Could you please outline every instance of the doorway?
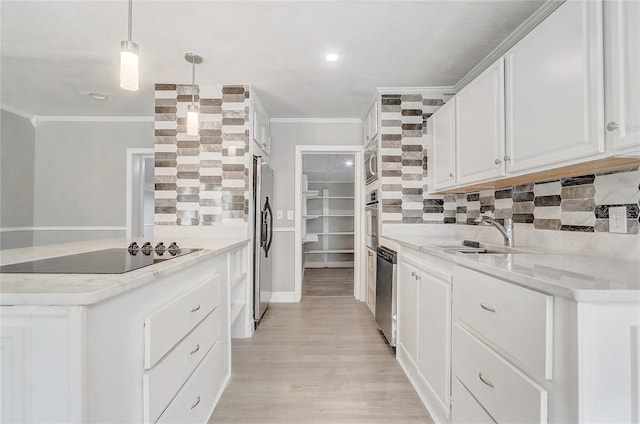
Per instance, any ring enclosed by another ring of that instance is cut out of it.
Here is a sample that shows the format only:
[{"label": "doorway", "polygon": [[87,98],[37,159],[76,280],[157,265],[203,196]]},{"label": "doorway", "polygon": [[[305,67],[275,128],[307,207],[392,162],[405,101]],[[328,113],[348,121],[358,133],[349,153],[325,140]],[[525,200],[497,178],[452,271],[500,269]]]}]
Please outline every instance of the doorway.
[{"label": "doorway", "polygon": [[155,206],[154,185],[154,149],[131,148],[127,150],[127,228],[126,233],[128,238],[143,238],[149,240],[153,239],[153,231]]},{"label": "doorway", "polygon": [[355,180],[354,169],[355,157],[353,153],[328,154],[314,153],[303,154],[302,175],[303,196],[302,203],[303,232],[302,239],[303,263],[302,296],[354,296],[354,221],[356,208],[355,201]]},{"label": "doorway", "polygon": [[296,146],[295,183],[296,188],[295,245],[295,297],[298,302],[303,296],[354,296],[357,300],[361,300],[362,286],[362,256],[361,241],[363,220],[361,214],[362,197],[361,158],[363,149],[359,146]]}]

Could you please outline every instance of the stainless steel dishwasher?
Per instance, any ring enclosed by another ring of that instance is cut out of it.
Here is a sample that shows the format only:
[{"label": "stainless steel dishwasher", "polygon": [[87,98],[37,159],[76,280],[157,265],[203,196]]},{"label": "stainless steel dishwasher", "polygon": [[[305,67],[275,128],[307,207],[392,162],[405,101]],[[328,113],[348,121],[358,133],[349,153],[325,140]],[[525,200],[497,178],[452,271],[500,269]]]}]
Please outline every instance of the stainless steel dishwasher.
[{"label": "stainless steel dishwasher", "polygon": [[376,290],[375,319],[382,333],[391,347],[396,347],[396,298],[397,252],[383,246],[377,248],[377,253]]}]

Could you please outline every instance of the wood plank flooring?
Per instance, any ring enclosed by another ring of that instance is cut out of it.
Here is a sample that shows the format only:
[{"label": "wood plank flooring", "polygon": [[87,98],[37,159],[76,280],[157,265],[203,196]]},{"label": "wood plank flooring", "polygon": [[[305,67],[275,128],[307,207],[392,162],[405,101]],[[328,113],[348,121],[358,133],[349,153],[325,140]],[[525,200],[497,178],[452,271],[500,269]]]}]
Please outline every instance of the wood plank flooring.
[{"label": "wood plank flooring", "polygon": [[354,272],[353,268],[309,268],[304,271],[302,286],[302,296],[354,296]]},{"label": "wood plank flooring", "polygon": [[433,423],[390,350],[379,334],[370,312],[364,303],[356,301],[351,297],[306,297],[299,303],[271,305],[253,338],[232,340],[233,364],[232,378],[209,423],[239,423],[320,424]]}]

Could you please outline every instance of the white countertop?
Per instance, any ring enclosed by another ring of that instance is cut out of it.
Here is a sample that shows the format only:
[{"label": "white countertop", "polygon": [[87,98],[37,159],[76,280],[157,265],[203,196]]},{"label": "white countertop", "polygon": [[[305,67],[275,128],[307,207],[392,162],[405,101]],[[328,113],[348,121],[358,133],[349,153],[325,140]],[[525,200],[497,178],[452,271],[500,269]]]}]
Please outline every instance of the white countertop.
[{"label": "white countertop", "polygon": [[[199,251],[121,274],[0,274],[0,305],[87,305],[95,303],[145,284],[163,276],[179,271],[196,263],[236,248],[247,242],[248,238],[200,239],[176,239],[180,247],[204,249]],[[119,239],[117,240],[102,240],[4,250],[0,251],[0,264],[3,265],[87,252],[109,248],[128,247],[129,240]]]},{"label": "white countertop", "polygon": [[[627,261],[598,256],[571,254],[547,254],[527,249],[528,253],[496,254],[469,254],[452,252],[443,247],[457,242],[461,244],[462,240],[450,237],[414,236],[390,236],[384,235],[380,244],[385,245],[385,239],[403,246],[447,260],[462,266],[507,280],[521,286],[583,302],[640,302],[640,262]],[[501,247],[482,244],[488,247]]]}]

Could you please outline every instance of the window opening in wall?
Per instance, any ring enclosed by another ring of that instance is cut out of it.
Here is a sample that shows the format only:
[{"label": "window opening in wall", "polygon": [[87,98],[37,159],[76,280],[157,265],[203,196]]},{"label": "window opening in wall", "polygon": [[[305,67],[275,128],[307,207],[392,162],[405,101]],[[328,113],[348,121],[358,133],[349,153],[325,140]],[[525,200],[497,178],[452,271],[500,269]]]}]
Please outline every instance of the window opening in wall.
[{"label": "window opening in wall", "polygon": [[327,154],[307,153],[302,156],[303,161],[302,172],[302,255],[303,265],[302,296],[354,296],[354,245],[355,191],[354,154]]}]

